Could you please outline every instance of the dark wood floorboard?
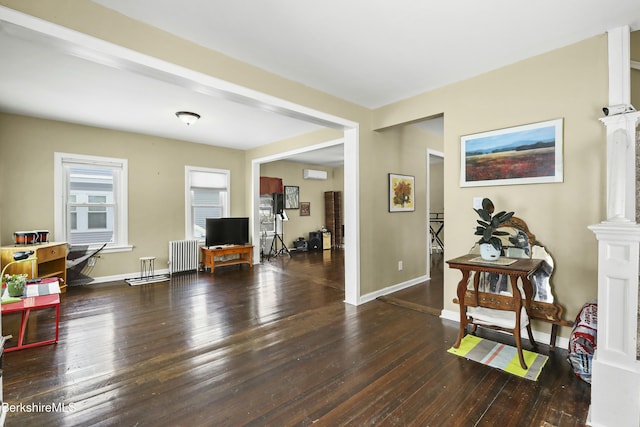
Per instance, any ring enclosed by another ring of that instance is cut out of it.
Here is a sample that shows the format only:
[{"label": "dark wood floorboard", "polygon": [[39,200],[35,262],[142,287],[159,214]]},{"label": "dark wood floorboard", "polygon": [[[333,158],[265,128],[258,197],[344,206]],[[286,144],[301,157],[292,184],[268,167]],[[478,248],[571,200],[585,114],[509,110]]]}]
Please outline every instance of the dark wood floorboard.
[{"label": "dark wood floorboard", "polygon": [[[590,387],[572,374],[564,351],[547,352],[551,357],[537,382],[528,381],[446,353],[457,337],[457,323],[441,319],[420,306],[437,310],[437,296],[429,295],[427,284],[391,296],[393,304],[378,300],[356,307],[344,304],[344,264],[341,250],[279,256],[252,268],[232,266],[207,273],[177,275],[167,282],[131,287],[122,282],[71,287],[63,297],[59,344],[4,354],[4,402],[15,405],[68,405],[68,412],[9,412],[7,426],[234,426],[337,425],[460,426],[493,425],[516,426],[581,426],[587,415]],[[43,313],[28,333],[35,340],[51,328],[52,316]],[[2,319],[5,334],[18,322]],[[415,307],[402,307],[402,301]],[[430,288],[437,295],[436,285]]]}]

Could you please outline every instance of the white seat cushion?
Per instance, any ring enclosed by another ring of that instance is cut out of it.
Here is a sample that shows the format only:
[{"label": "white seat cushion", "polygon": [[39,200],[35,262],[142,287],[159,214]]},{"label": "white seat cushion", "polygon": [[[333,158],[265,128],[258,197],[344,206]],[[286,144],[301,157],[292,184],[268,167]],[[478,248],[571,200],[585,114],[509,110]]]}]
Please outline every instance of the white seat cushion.
[{"label": "white seat cushion", "polygon": [[[506,329],[515,329],[516,319],[516,313],[512,311],[500,310],[493,309],[482,307],[467,307],[467,314],[473,318],[474,323],[479,325],[494,326],[500,327]],[[527,315],[526,310],[522,307],[521,312],[520,326],[523,328],[529,324],[529,319]]]}]

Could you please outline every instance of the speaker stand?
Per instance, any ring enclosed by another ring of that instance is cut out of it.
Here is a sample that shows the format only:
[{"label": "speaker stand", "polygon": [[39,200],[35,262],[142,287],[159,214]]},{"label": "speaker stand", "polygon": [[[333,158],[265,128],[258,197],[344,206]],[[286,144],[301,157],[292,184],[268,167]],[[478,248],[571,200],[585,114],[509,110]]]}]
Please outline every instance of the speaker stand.
[{"label": "speaker stand", "polygon": [[[280,234],[276,233],[273,238],[272,243],[267,259],[270,259],[271,256],[277,256],[285,253],[290,256],[292,255],[283,240]],[[281,247],[280,251],[277,249],[278,245],[277,242],[280,241]]]}]

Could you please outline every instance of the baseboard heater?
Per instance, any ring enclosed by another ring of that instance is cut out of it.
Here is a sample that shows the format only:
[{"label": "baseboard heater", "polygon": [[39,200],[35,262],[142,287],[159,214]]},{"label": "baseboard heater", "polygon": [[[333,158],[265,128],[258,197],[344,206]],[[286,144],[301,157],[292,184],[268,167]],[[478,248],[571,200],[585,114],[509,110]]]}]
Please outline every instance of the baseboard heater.
[{"label": "baseboard heater", "polygon": [[200,242],[197,240],[177,240],[175,241],[169,241],[169,274],[191,271],[197,271],[199,264],[199,248]]}]

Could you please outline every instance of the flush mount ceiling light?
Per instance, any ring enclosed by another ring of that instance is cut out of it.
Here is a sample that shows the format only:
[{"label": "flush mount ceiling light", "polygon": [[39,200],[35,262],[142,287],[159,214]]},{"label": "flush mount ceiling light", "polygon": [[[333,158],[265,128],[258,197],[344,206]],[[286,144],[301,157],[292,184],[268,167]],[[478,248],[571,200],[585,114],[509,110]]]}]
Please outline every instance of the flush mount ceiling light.
[{"label": "flush mount ceiling light", "polygon": [[182,111],[178,111],[180,112],[176,112],[176,116],[184,123],[187,125],[190,125],[196,122],[200,117],[201,116],[197,114],[192,112]]}]

